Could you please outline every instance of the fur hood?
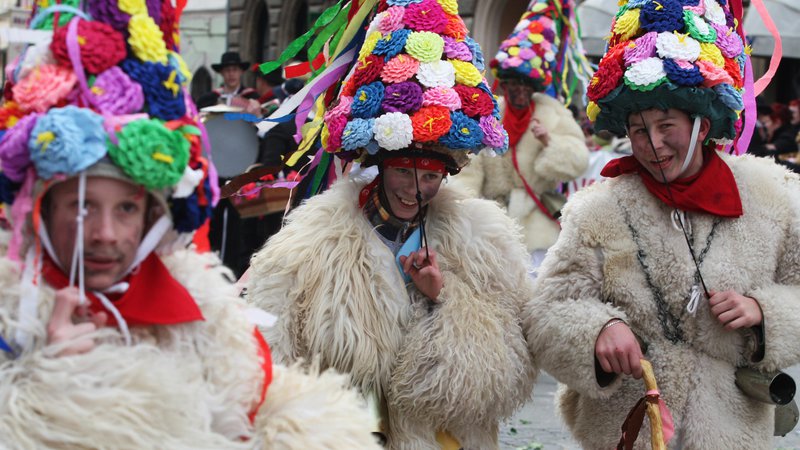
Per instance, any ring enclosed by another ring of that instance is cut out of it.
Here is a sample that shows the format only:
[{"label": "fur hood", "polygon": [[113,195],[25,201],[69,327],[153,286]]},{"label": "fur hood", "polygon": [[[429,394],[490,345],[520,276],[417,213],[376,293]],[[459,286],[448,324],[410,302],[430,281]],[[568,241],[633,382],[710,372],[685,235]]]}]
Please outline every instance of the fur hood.
[{"label": "fur hood", "polygon": [[[520,171],[537,196],[547,191],[556,190],[561,183],[574,179],[584,173],[588,167],[589,155],[582,131],[569,110],[557,100],[545,94],[536,93],[533,100],[536,106],[534,117],[549,132],[549,143],[545,147],[533,134],[530,127],[522,136],[516,150]],[[479,154],[455,179],[456,183],[467,188],[481,197],[496,201],[508,209],[508,214],[522,225],[526,244],[529,251],[546,249],[554,243],[558,236],[559,226],[541,212],[525,190],[523,183],[513,166],[511,149],[503,156],[498,158]]]},{"label": "fur hood", "polygon": [[305,357],[350,375],[352,384],[365,393],[376,393],[388,410],[389,448],[420,449],[437,448],[432,435],[438,430],[448,430],[466,448],[496,448],[497,421],[512,414],[530,396],[535,370],[526,349],[518,318],[523,304],[531,296],[530,279],[526,270],[527,255],[514,224],[493,202],[470,198],[445,185],[430,203],[426,224],[428,240],[437,257],[445,285],[435,305],[417,291],[413,284],[405,285],[390,250],[381,241],[357,204],[358,194],[364,183],[343,179],[326,192],[315,197],[289,215],[287,224],[253,258],[248,300],[279,317],[277,325],[264,331],[278,361],[288,362]]},{"label": "fur hood", "polygon": [[[673,228],[668,207],[649,194],[636,175],[624,175],[578,192],[565,208],[562,234],[544,261],[533,300],[527,305],[524,317],[529,346],[543,368],[565,384],[560,396],[560,409],[570,429],[586,449],[612,448],[619,438],[619,429],[626,415],[645,390],[641,381],[621,376],[602,388],[595,377],[594,344],[601,327],[611,318],[622,318],[648,346],[646,356],[653,364],[661,392],[674,417],[678,439],[685,449],[771,448],[774,407],[747,398],[734,384],[735,367],[749,365],[764,372],[800,363],[800,278],[800,184],[796,176],[763,159],[723,156],[735,175],[745,211],[741,218],[715,220],[711,215],[687,213],[692,238],[707,288],[717,291],[733,290],[756,299],[763,310],[767,353],[762,361],[752,362],[748,334],[725,331],[703,300],[694,316],[684,311],[696,272],[681,231]],[[667,338],[655,302],[660,296],[671,313],[679,318],[684,340],[673,342]],[[641,257],[648,268],[646,273],[637,256]]]},{"label": "fur hood", "polygon": [[[84,354],[56,357],[57,347],[46,345],[46,328],[54,302],[54,291],[45,285],[41,289],[33,346],[14,360],[0,360],[0,438],[0,442],[13,443],[13,448],[34,449],[69,447],[79,449],[102,448],[129,449],[154,448],[186,449],[291,448],[286,442],[308,442],[308,432],[336,434],[341,441],[317,448],[368,448],[374,443],[365,425],[368,416],[352,394],[343,390],[341,380],[332,375],[307,374],[298,368],[274,367],[274,378],[253,428],[247,416],[258,402],[264,375],[252,326],[243,315],[244,305],[231,284],[223,279],[226,271],[214,256],[184,251],[161,258],[172,274],[192,295],[205,316],[205,321],[170,326],[132,327],[133,346],[126,347],[118,331],[107,327],[97,332],[98,346]],[[16,322],[19,276],[15,265],[6,259],[0,259],[0,335],[12,337]],[[340,410],[352,412],[353,424],[335,423]],[[286,428],[289,420],[303,421],[303,427]]]}]

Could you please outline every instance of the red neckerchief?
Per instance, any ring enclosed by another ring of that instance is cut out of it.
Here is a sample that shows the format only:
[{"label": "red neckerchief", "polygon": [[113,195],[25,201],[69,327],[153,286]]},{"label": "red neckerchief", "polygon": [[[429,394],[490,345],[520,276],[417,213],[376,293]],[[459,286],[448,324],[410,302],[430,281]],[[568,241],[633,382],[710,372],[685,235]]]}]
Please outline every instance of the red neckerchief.
[{"label": "red neckerchief", "polygon": [[[202,313],[192,297],[186,289],[174,279],[155,253],[151,253],[130,275],[123,280],[129,283],[129,289],[123,294],[106,294],[129,326],[167,325],[204,320]],[[42,272],[43,279],[56,290],[70,286],[68,278],[48,256],[44,258]],[[95,313],[107,311],[98,298],[87,290],[86,295],[90,302],[90,310]],[[108,314],[108,326],[118,325],[112,314]]]},{"label": "red neckerchief", "polygon": [[381,176],[380,174],[375,177],[376,178],[362,189],[359,194],[359,208],[363,208],[371,196],[372,192],[381,181]]},{"label": "red neckerchief", "polygon": [[[719,156],[715,150],[704,150],[704,163],[699,173],[687,178],[678,179],[667,184],[658,181],[638,162],[634,156],[627,156],[610,161],[601,171],[602,176],[612,178],[629,173],[637,173],[648,191],[664,203],[671,207],[686,211],[708,213],[716,216],[734,218],[743,215],[741,200],[736,181],[730,168]],[[666,187],[669,186],[669,194]]]},{"label": "red neckerchief", "polygon": [[503,119],[503,126],[506,130],[509,136],[509,147],[515,147],[525,132],[530,126],[530,121],[535,109],[535,104],[532,99],[529,107],[521,109],[515,108],[506,101],[505,112]]}]

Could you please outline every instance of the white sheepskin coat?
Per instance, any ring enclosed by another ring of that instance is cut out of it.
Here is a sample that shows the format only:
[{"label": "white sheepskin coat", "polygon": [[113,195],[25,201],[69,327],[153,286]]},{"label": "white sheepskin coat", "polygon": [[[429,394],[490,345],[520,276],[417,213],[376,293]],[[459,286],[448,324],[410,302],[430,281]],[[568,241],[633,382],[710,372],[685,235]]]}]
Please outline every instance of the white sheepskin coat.
[{"label": "white sheepskin coat", "polygon": [[[533,134],[529,126],[517,145],[517,159],[520,171],[536,195],[540,197],[543,192],[555,190],[561,183],[575,179],[587,170],[589,159],[589,152],[585,144],[583,133],[569,110],[557,100],[545,94],[537,93],[532,97],[536,105],[533,117],[549,131],[549,142],[546,147]],[[496,201],[507,210],[509,215],[522,225],[524,237],[528,251],[545,250],[555,243],[559,233],[559,226],[541,212],[527,192],[522,181],[513,166],[511,150],[499,158],[481,154],[473,159],[472,163],[454,178],[457,184],[465,186],[481,197]]]},{"label": "white sheepskin coat", "polygon": [[[0,358],[0,448],[27,449],[285,449],[318,448],[332,449],[379,448],[368,430],[369,415],[355,392],[346,389],[347,379],[334,373],[310,374],[297,367],[288,368],[275,365],[265,401],[252,425],[247,415],[258,403],[264,378],[253,327],[242,312],[246,306],[230,283],[223,280],[223,269],[215,257],[186,251],[161,258],[172,274],[193,295],[206,321],[176,325],[131,328],[134,345],[127,347],[117,331],[108,327],[98,331],[98,346],[85,354],[56,357],[57,348],[46,345],[46,326],[54,305],[54,290],[44,285],[40,290],[38,320],[32,330],[36,344],[13,360],[3,353]],[[19,275],[16,264],[0,258],[0,333],[7,341],[13,338],[18,323]]]},{"label": "white sheepskin coat", "polygon": [[438,449],[434,436],[437,430],[447,430],[467,449],[497,449],[498,421],[509,416],[529,398],[536,373],[525,343],[519,318],[523,304],[531,297],[531,282],[526,270],[527,254],[515,225],[493,202],[470,198],[444,185],[430,204],[426,224],[427,239],[436,253],[445,284],[435,305],[411,284],[405,285],[390,249],[383,243],[356,202],[362,183],[343,179],[321,195],[316,196],[289,215],[287,224],[252,259],[248,300],[279,317],[277,325],[264,331],[276,360],[287,363],[303,358],[349,374],[353,385],[365,393],[375,393],[388,414],[387,433],[389,449]]},{"label": "white sheepskin coat", "polygon": [[[625,416],[645,391],[643,382],[627,376],[617,377],[609,386],[601,387],[596,379],[594,347],[602,326],[612,318],[622,318],[649,347],[645,356],[652,362],[661,393],[672,413],[683,450],[770,449],[772,442],[774,407],[748,398],[733,384],[736,367],[749,366],[766,372],[800,363],[800,183],[797,176],[768,161],[747,156],[723,158],[733,171],[740,191],[744,214],[738,219],[721,219],[700,268],[708,289],[718,291],[731,289],[757,300],[763,311],[767,351],[762,361],[752,363],[748,332],[726,330],[710,312],[707,299],[702,300],[694,317],[685,311],[695,272],[683,234],[670,223],[671,209],[648,192],[637,175],[624,175],[577,193],[566,206],[563,232],[542,265],[534,299],[526,306],[524,321],[530,349],[543,368],[563,383],[559,402],[560,411],[574,436],[587,450],[615,448]],[[624,210],[639,237],[654,284],[662,290],[670,311],[679,317],[686,341],[675,344],[665,338],[658,318],[654,296],[646,281]],[[715,218],[707,214],[687,213],[697,255],[704,249]],[[636,448],[648,448],[649,431],[643,430]]]}]

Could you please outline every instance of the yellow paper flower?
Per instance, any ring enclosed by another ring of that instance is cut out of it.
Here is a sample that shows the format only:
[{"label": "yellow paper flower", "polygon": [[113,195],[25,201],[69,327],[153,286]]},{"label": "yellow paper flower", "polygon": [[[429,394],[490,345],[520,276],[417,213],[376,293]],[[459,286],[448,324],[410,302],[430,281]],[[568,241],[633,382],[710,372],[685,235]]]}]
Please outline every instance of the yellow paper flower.
[{"label": "yellow paper flower", "polygon": [[[146,5],[145,0],[118,0],[118,6],[120,10],[133,16],[141,14],[147,15],[148,11]],[[113,1],[115,0],[108,0]]]},{"label": "yellow paper flower", "polygon": [[621,40],[629,40],[636,34],[640,27],[639,19],[640,17],[640,11],[637,7],[633,9],[630,9],[620,16],[616,21],[613,28],[613,33],[620,36]]},{"label": "yellow paper flower", "polygon": [[162,33],[160,29],[150,17],[144,14],[132,16],[128,25],[128,30],[130,35],[128,42],[137,58],[143,61],[154,62],[158,62],[164,64],[168,63],[167,56],[167,52]]},{"label": "yellow paper flower", "polygon": [[719,49],[714,43],[700,43],[700,53],[699,60],[704,60],[708,61],[712,63],[716,66],[721,68],[725,66],[724,58]]},{"label": "yellow paper flower", "polygon": [[457,83],[472,87],[476,87],[482,81],[483,77],[481,73],[472,63],[458,60],[448,60],[453,66],[455,70],[455,77]]},{"label": "yellow paper flower", "polygon": [[458,15],[458,5],[457,0],[437,0],[440,5],[445,12],[449,14]]},{"label": "yellow paper flower", "polygon": [[177,69],[182,79],[182,86],[188,86],[192,78],[192,74],[184,60],[181,55],[173,51],[169,51],[168,54],[170,60],[177,64]]},{"label": "yellow paper flower", "polygon": [[379,31],[374,31],[367,36],[359,53],[359,59],[364,59],[372,53],[378,41],[381,39],[382,35]]},{"label": "yellow paper flower", "polygon": [[601,111],[599,106],[594,101],[590,101],[587,106],[586,113],[589,120],[593,122],[596,120],[597,116],[600,112]]},{"label": "yellow paper flower", "polygon": [[407,39],[405,48],[408,53],[422,63],[430,63],[436,61],[441,60],[442,54],[444,47],[444,39],[438,34],[426,31],[424,32],[411,32]]},{"label": "yellow paper flower", "polygon": [[509,56],[516,56],[519,54],[520,48],[515,46],[508,48],[507,52]]}]

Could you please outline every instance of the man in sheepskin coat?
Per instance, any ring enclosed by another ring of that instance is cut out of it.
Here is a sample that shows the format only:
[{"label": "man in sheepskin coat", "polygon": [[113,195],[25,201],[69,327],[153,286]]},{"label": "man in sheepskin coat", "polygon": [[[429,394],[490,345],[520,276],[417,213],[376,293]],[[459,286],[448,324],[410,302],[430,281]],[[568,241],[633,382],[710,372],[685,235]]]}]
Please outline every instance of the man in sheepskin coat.
[{"label": "man in sheepskin coat", "polygon": [[[181,71],[173,39],[177,25],[170,1],[147,2],[148,8],[122,15],[115,2],[93,2],[87,6],[92,18],[75,8],[37,11],[31,26],[53,27],[53,16],[64,20],[47,43],[28,48],[12,78],[11,102],[26,113],[0,139],[0,200],[5,201],[13,229],[0,260],[0,448],[17,449],[343,449],[379,448],[369,429],[369,413],[343,376],[271,364],[268,346],[253,324],[263,313],[249,309],[227,278],[231,276],[215,256],[186,249],[192,233],[207,218],[214,194],[211,165],[203,156],[193,103],[183,97],[188,80]],[[168,48],[175,66],[164,64]],[[154,20],[160,20],[167,43]]]},{"label": "man in sheepskin coat", "polygon": [[[562,233],[543,263],[534,296],[524,313],[529,347],[542,367],[563,383],[558,400],[560,411],[573,435],[586,449],[607,449],[616,446],[625,417],[644,392],[640,358],[652,362],[661,397],[672,412],[675,433],[668,447],[690,450],[771,449],[775,407],[746,396],[735,384],[736,369],[743,367],[768,373],[800,362],[800,202],[800,179],[774,163],[749,156],[732,156],[717,151],[713,140],[735,138],[735,123],[742,109],[742,69],[746,56],[740,36],[725,25],[735,21],[724,1],[708,0],[694,8],[679,0],[662,0],[658,6],[643,2],[641,29],[626,14],[639,14],[639,7],[620,14],[607,52],[588,92],[588,113],[597,128],[630,135],[634,155],[609,162],[602,174],[612,179],[575,194],[565,209]],[[671,33],[687,16],[687,36]],[[646,438],[640,438],[635,448],[649,448]],[[676,64],[677,54],[690,61],[686,65]],[[708,59],[716,53],[725,68]]]},{"label": "man in sheepskin coat", "polygon": [[505,108],[503,124],[509,134],[510,151],[501,158],[479,156],[454,180],[484,198],[494,200],[507,209],[508,214],[522,225],[526,245],[536,266],[541,262],[547,249],[556,241],[560,228],[557,220],[559,203],[551,201],[559,196],[553,195],[562,183],[576,178],[585,172],[588,165],[589,155],[581,129],[569,110],[558,100],[552,96],[559,86],[553,79],[560,42],[556,29],[557,8],[554,0],[533,0],[523,15],[511,35],[503,41],[491,67],[503,90]]},{"label": "man in sheepskin coat", "polygon": [[[264,331],[276,360],[288,363],[302,358],[348,374],[353,385],[374,402],[389,449],[498,449],[498,421],[509,416],[529,398],[536,372],[524,340],[519,319],[522,306],[531,296],[527,254],[516,226],[493,201],[470,198],[445,184],[446,175],[456,173],[468,161],[467,154],[489,147],[499,152],[506,150],[498,109],[477,67],[483,64],[477,43],[461,34],[466,29],[457,14],[443,35],[427,31],[424,16],[443,17],[442,7],[434,1],[400,7],[382,3],[372,24],[353,75],[344,81],[339,99],[326,113],[322,141],[327,151],[360,158],[365,166],[377,166],[379,174],[374,180],[343,179],[290,213],[284,226],[252,259],[248,300],[278,317],[278,324]],[[382,80],[410,79],[383,86],[372,72],[388,47],[400,51],[386,58]],[[405,7],[406,22],[424,28],[396,30],[382,37],[382,30],[404,24],[395,21]],[[460,60],[448,60],[441,50],[443,41],[460,45]],[[392,41],[398,36],[409,37],[405,47]],[[438,59],[418,66],[415,60],[433,57]],[[422,49],[434,49],[431,53],[417,54]]]}]

